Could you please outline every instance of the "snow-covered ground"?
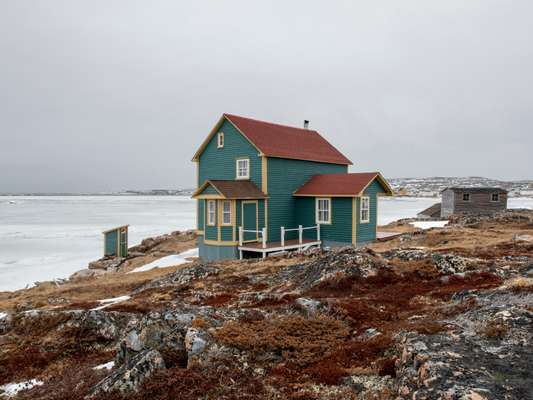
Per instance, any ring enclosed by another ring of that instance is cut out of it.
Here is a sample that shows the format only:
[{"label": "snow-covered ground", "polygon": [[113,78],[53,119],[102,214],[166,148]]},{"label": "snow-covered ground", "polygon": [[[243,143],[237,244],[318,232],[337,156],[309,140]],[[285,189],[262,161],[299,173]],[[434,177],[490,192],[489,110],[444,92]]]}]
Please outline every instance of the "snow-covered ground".
[{"label": "snow-covered ground", "polygon": [[43,385],[43,382],[35,379],[31,380],[17,383],[12,383],[0,386],[0,397],[4,396],[8,397],[12,397],[16,396],[19,392],[24,390],[28,390],[34,387]]},{"label": "snow-covered ground", "polygon": [[118,297],[100,300],[97,301],[102,304],[102,305],[95,308],[91,309],[91,311],[96,311],[104,309],[112,306],[119,303],[129,300],[132,297],[128,295],[124,295]]},{"label": "snow-covered ground", "polygon": [[424,229],[437,228],[441,228],[448,224],[448,221],[415,221],[410,224],[418,228]]},{"label": "snow-covered ground", "polygon": [[[175,196],[28,196],[22,197],[0,196],[0,291],[20,289],[37,281],[50,280],[67,277],[76,271],[86,267],[88,263],[101,257],[103,249],[102,230],[125,224],[130,224],[130,245],[138,244],[143,238],[159,235],[173,231],[194,228],[196,207],[195,202],[187,197]],[[379,224],[383,225],[401,218],[415,217],[417,213],[438,201],[438,198],[381,198],[379,204]],[[508,201],[511,208],[533,208],[533,199],[521,199],[513,198]]]},{"label": "snow-covered ground", "polygon": [[186,258],[198,257],[198,247],[190,250],[183,252],[177,255],[171,255],[161,258],[143,266],[136,268],[128,273],[144,272],[151,270],[155,268],[161,268],[180,265],[189,262]]}]

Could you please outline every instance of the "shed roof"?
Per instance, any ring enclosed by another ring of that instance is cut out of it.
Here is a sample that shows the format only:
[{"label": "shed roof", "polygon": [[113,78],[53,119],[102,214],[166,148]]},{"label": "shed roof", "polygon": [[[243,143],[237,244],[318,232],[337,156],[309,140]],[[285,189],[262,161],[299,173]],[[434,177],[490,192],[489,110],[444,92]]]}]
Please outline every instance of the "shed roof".
[{"label": "shed roof", "polygon": [[224,119],[227,119],[246,138],[255,146],[262,155],[269,157],[295,159],[328,163],[346,165],[350,165],[353,163],[317,132],[313,130],[293,127],[239,116],[225,113],[211,132],[200,148],[192,159],[196,161],[211,138],[218,130]]},{"label": "shed roof", "polygon": [[373,181],[377,179],[385,189],[387,195],[392,195],[393,192],[389,185],[379,172],[370,172],[368,173],[325,174],[319,175],[315,175],[294,193],[295,196],[323,196],[346,197],[352,197],[361,195],[364,191]]},{"label": "shed roof", "polygon": [[192,197],[196,198],[200,197],[202,192],[209,186],[213,187],[218,194],[218,198],[225,199],[261,199],[269,197],[263,193],[255,184],[249,181],[217,180],[207,180],[204,184],[193,193]]},{"label": "shed roof", "polygon": [[481,193],[492,193],[496,192],[501,193],[507,193],[509,192],[505,189],[498,187],[448,187],[444,189],[443,188],[442,192],[449,190],[456,192],[460,192]]},{"label": "shed roof", "polygon": [[440,218],[441,210],[441,202],[434,204],[433,205],[418,213],[418,215],[425,215],[430,217],[439,216]]}]

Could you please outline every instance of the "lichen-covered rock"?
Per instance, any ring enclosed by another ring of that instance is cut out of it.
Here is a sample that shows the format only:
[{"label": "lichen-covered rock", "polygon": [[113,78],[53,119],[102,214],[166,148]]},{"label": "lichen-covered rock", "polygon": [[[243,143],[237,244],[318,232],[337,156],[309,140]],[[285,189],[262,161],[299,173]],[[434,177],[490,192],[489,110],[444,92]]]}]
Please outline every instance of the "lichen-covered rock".
[{"label": "lichen-covered rock", "polygon": [[200,279],[204,279],[209,276],[218,274],[221,270],[217,267],[206,264],[197,264],[186,268],[180,269],[173,273],[152,281],[136,289],[133,293],[139,293],[145,290],[153,288],[159,288],[173,286],[181,286]]},{"label": "lichen-covered rock", "polygon": [[131,392],[139,388],[140,385],[156,371],[165,368],[165,364],[162,355],[156,350],[146,350],[138,354],[129,360],[119,368],[92,388],[87,398],[91,398],[97,395],[105,393],[109,393],[117,391],[123,393]]},{"label": "lichen-covered rock", "polygon": [[477,296],[478,306],[456,317],[451,323],[455,331],[443,332],[432,335],[423,335],[411,332],[400,335],[400,340],[397,354],[399,358],[396,370],[399,399],[447,399],[454,400],[465,399],[508,400],[533,398],[533,374],[530,368],[533,363],[533,313],[529,308],[533,303],[533,295],[527,294],[500,293],[496,292]]}]

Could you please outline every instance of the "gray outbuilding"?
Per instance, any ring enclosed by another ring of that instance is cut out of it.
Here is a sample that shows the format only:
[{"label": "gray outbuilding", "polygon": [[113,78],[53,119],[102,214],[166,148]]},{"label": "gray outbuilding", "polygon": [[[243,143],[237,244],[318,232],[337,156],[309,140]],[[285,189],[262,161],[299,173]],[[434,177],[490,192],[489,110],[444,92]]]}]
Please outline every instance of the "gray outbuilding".
[{"label": "gray outbuilding", "polygon": [[507,209],[507,202],[508,194],[507,190],[497,187],[450,187],[445,189],[441,193],[442,197],[441,210],[441,218],[447,218],[453,214],[489,214]]}]

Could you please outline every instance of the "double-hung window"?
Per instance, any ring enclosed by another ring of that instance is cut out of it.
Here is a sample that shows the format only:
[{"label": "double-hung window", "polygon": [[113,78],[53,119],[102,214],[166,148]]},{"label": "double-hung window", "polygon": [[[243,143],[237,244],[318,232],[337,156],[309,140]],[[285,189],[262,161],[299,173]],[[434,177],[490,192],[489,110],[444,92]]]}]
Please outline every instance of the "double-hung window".
[{"label": "double-hung window", "polygon": [[231,225],[231,202],[229,201],[223,201],[222,206],[222,224],[225,225]]},{"label": "double-hung window", "polygon": [[331,199],[327,198],[317,198],[316,203],[316,220],[317,224],[331,224]]},{"label": "double-hung window", "polygon": [[207,203],[207,225],[214,226],[216,223],[216,201],[214,200],[208,200]]},{"label": "double-hung window", "polygon": [[241,159],[237,159],[236,162],[236,178],[239,179],[249,179],[250,175],[249,164],[249,160],[248,158],[245,158]]},{"label": "double-hung window", "polygon": [[360,218],[360,222],[363,223],[368,223],[370,220],[370,198],[368,197],[361,197]]}]

